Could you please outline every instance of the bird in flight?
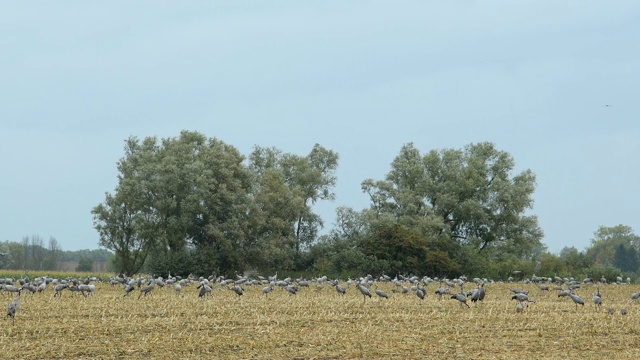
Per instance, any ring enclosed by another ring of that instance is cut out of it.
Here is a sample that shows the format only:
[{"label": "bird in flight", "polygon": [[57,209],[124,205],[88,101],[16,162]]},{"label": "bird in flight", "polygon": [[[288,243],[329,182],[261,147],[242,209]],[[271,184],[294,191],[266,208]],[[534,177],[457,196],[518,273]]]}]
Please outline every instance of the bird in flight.
[{"label": "bird in flight", "polygon": [[612,107],[612,105],[608,104],[606,104],[605,107]]}]

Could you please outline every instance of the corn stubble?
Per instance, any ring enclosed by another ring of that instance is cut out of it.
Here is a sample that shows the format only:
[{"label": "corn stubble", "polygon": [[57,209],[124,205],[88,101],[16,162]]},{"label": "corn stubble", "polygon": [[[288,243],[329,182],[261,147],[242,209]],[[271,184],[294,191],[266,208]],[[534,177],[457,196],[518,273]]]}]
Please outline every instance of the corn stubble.
[{"label": "corn stubble", "polygon": [[[301,289],[296,296],[276,287],[267,297],[262,296],[262,286],[246,287],[242,297],[226,289],[214,288],[212,297],[198,298],[196,286],[185,287],[181,298],[169,287],[156,289],[148,297],[123,297],[123,288],[101,283],[93,296],[87,298],[65,291],[61,298],[52,298],[51,288],[44,294],[22,294],[20,308],[14,326],[8,317],[1,326],[0,358],[23,359],[89,359],[112,358],[142,359],[157,358],[186,359],[217,358],[311,359],[358,358],[430,358],[436,356],[459,358],[503,359],[516,357],[537,358],[614,359],[637,358],[640,354],[640,304],[630,304],[630,294],[635,292],[632,286],[600,285],[604,308],[598,311],[590,300],[595,288],[583,287],[577,291],[585,300],[586,305],[577,309],[570,299],[557,297],[556,292],[541,292],[533,285],[524,285],[537,301],[518,313],[507,284],[488,284],[486,301],[469,309],[448,298],[438,299],[433,293],[433,285],[427,288],[427,295],[422,303],[414,293],[404,295],[391,292],[392,285],[386,282],[378,285],[389,294],[390,299],[364,298],[353,286],[342,297],[329,285],[320,291],[310,288]],[[4,293],[1,297],[7,305],[13,297]],[[628,308],[628,316],[620,315],[621,308]],[[607,314],[608,307],[617,310],[613,315]]]}]

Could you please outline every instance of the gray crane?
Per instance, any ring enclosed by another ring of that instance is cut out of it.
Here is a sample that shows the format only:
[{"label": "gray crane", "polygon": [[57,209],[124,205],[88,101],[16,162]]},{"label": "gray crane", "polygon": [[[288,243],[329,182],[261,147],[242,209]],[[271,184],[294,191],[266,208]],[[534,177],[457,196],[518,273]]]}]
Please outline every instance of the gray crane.
[{"label": "gray crane", "polygon": [[597,293],[592,295],[592,299],[597,311],[602,305],[602,297],[598,287],[597,289]]},{"label": "gray crane", "polygon": [[17,292],[17,293],[21,292],[22,289],[10,284],[6,285],[4,285],[3,288],[6,292]]},{"label": "gray crane", "polygon": [[511,299],[514,300],[518,301],[520,303],[529,302],[529,299],[527,294],[521,293],[517,293],[512,296]]},{"label": "gray crane", "polygon": [[204,282],[202,282],[198,287],[199,291],[198,293],[198,297],[204,298],[207,294],[211,296],[212,296],[212,289],[209,285]]},{"label": "gray crane", "polygon": [[389,298],[387,293],[385,291],[378,289],[377,284],[375,288],[375,292],[379,297],[381,301],[383,297],[387,299]]},{"label": "gray crane", "polygon": [[16,313],[20,306],[20,296],[14,298],[12,302],[9,304],[7,312],[7,316],[11,317],[13,321],[13,324],[15,324],[15,317]]},{"label": "gray crane", "polygon": [[33,294],[37,291],[37,289],[33,284],[29,282],[21,286],[21,290],[26,290]]},{"label": "gray crane", "polygon": [[38,284],[37,291],[38,293],[46,291],[47,283],[45,278],[40,284],[39,286]]},{"label": "gray crane", "polygon": [[345,287],[341,285],[337,284],[336,284],[335,288],[338,294],[339,293],[341,295],[345,295],[346,291]]},{"label": "gray crane", "polygon": [[270,286],[264,287],[262,290],[262,294],[263,292],[264,296],[268,298],[268,295],[273,289],[272,285],[268,285]]},{"label": "gray crane", "polygon": [[570,291],[569,296],[573,301],[576,305],[576,310],[578,306],[579,305],[585,306],[584,305],[584,300],[581,298],[576,294]]},{"label": "gray crane", "polygon": [[637,292],[631,295],[631,302],[635,302],[639,297],[640,299],[640,292]]},{"label": "gray crane", "polygon": [[239,296],[242,296],[243,294],[243,290],[241,286],[237,285],[234,286],[229,289],[234,292]]},{"label": "gray crane", "polygon": [[357,286],[358,290],[363,294],[363,302],[366,302],[366,299],[367,295],[370,299],[372,296],[370,290],[362,284],[358,283]]},{"label": "gray crane", "polygon": [[152,277],[149,282],[149,285],[142,287],[141,286],[140,293],[138,299],[143,295],[146,297],[147,295],[151,294],[155,287],[155,281]]},{"label": "gray crane", "polygon": [[178,295],[178,296],[182,296],[182,286],[180,282],[175,282],[173,286],[174,289]]},{"label": "gray crane", "polygon": [[463,293],[458,293],[451,296],[451,299],[454,299],[458,301],[461,305],[462,307],[462,304],[466,305],[469,309],[470,307],[467,303],[467,298],[465,294]]},{"label": "gray crane", "polygon": [[60,297],[62,293],[62,291],[68,287],[68,284],[64,283],[60,284],[59,284],[54,287],[54,291],[53,297],[57,297],[56,296]]},{"label": "gray crane", "polygon": [[289,292],[290,295],[296,295],[299,288],[297,286],[293,285],[287,285],[285,288],[286,291]]},{"label": "gray crane", "polygon": [[417,296],[420,300],[420,304],[422,304],[426,294],[424,290],[423,292],[423,289],[419,288],[416,289],[416,294]]},{"label": "gray crane", "polygon": [[484,282],[482,282],[480,286],[472,292],[471,297],[471,301],[477,304],[477,301],[483,301],[486,295],[486,289],[484,286]]},{"label": "gray crane", "polygon": [[533,303],[537,302],[533,299],[530,299],[527,294],[521,293],[515,293],[510,299],[518,301],[518,305],[516,309],[516,312],[520,313],[524,311],[523,306],[527,308],[529,303]]},{"label": "gray crane", "polygon": [[442,299],[442,296],[450,293],[450,289],[448,287],[446,288],[442,286],[442,282],[441,285],[435,290],[435,294],[439,296],[440,299]]},{"label": "gray crane", "polygon": [[135,290],[135,286],[136,282],[134,281],[132,281],[124,285],[124,290],[125,292],[124,297],[129,296],[130,293]]}]

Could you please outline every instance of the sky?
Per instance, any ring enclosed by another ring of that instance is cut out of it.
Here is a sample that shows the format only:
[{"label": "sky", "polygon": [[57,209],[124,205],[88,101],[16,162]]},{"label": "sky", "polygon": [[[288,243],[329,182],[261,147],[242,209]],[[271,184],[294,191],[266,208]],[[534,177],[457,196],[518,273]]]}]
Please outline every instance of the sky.
[{"label": "sky", "polygon": [[326,230],[333,227],[336,206],[348,206],[360,211],[370,205],[359,184],[366,179],[383,180],[403,144],[412,142],[423,154],[433,149],[461,149],[472,143],[488,141],[512,155],[516,163],[514,174],[529,168],[538,176],[532,213],[538,216],[548,250],[558,253],[564,246],[586,249],[599,226],[627,225],[640,233],[640,127],[638,91],[640,84],[640,2],[634,1],[459,1],[230,1],[188,2],[149,1],[4,3],[0,21],[0,240],[19,241],[25,236],[55,237],[63,250],[98,249],[98,239],[90,212],[117,184],[116,162],[124,155],[124,140],[130,136],[176,137],[183,130],[197,131],[228,143],[247,156],[257,144],[305,156],[317,143],[340,154],[335,202],[319,204],[315,210],[324,218]]}]

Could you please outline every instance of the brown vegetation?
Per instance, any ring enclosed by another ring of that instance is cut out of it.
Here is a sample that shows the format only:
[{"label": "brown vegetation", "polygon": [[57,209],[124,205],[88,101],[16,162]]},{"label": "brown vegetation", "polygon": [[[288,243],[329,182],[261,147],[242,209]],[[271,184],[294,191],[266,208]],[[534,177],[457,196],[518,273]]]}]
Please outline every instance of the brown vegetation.
[{"label": "brown vegetation", "polygon": [[[185,287],[180,298],[170,286],[158,288],[148,297],[124,297],[122,287],[101,283],[93,297],[84,298],[81,294],[65,291],[61,298],[53,298],[51,286],[44,295],[23,293],[15,325],[7,318],[0,331],[3,358],[73,359],[124,358],[170,358],[174,359],[231,358],[307,359],[362,358],[430,358],[443,356],[462,359],[545,358],[637,358],[640,354],[640,304],[630,304],[630,295],[638,289],[627,285],[600,285],[604,308],[597,312],[590,298],[595,286],[577,289],[587,305],[578,308],[566,297],[559,298],[554,292],[543,292],[533,285],[517,285],[530,291],[529,297],[538,300],[518,315],[509,284],[488,284],[486,301],[468,309],[450,298],[440,300],[434,295],[435,285],[428,286],[426,299],[421,303],[415,294],[392,293],[391,283],[380,283],[379,287],[390,295],[390,299],[365,299],[353,285],[342,298],[328,283],[318,292],[315,287],[303,288],[294,296],[277,287],[266,297],[262,296],[262,286],[246,286],[244,296],[240,297],[225,288],[214,287],[213,297],[198,298],[196,285]],[[0,298],[8,305],[14,294],[2,294]],[[625,317],[619,313],[622,307],[630,311]],[[607,314],[609,308],[615,308],[615,315]]]}]

